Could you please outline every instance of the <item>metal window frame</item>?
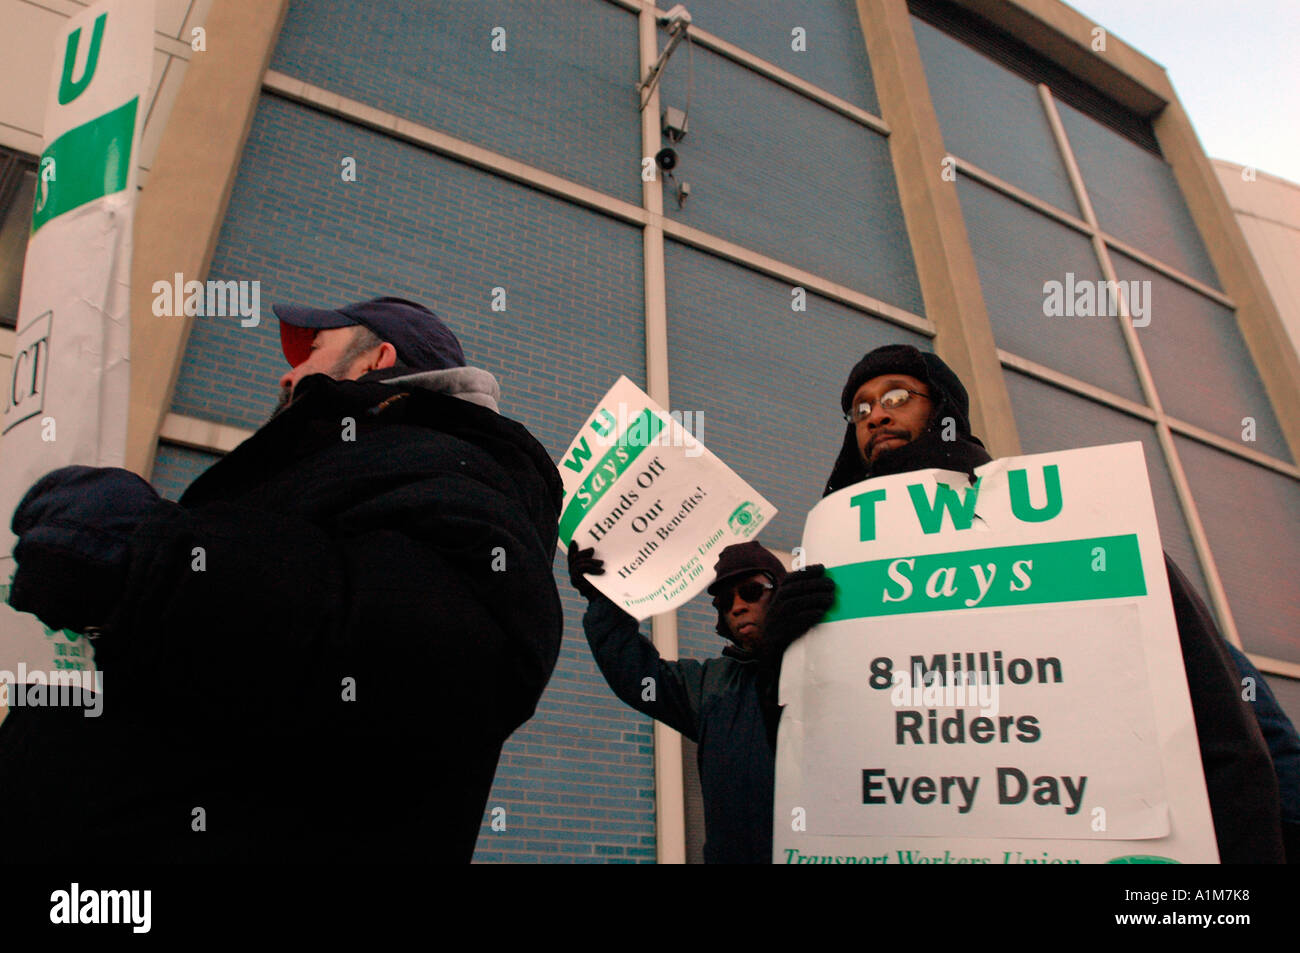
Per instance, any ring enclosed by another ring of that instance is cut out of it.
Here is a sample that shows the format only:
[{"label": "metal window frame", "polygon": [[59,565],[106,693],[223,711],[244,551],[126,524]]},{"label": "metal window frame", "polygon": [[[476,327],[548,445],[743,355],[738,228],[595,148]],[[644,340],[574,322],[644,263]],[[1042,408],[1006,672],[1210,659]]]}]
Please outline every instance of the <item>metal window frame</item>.
[{"label": "metal window frame", "polygon": [[[1226,439],[1165,412],[1138,336],[1125,307],[1121,303],[1120,328],[1147,404],[1142,405],[998,347],[1001,364],[1154,425],[1170,477],[1209,591],[1210,600],[1226,638],[1241,649],[1242,641],[1200,515],[1172,436],[1177,433],[1294,479],[1300,479],[1300,468],[1276,457],[1237,445]],[[1105,281],[1118,280],[1110,253],[1113,248],[1215,303],[1236,311],[1234,299],[1164,262],[1110,235],[1101,228],[1050,89],[1040,82],[1036,90],[1083,218],[1077,217],[954,155],[956,169],[969,178],[1088,237]]]},{"label": "metal window frame", "polygon": [[1009,197],[1029,208],[1051,218],[1088,237],[1097,236],[1110,248],[1121,253],[1225,307],[1236,310],[1236,303],[1229,296],[1163,261],[1108,233],[1098,225],[1094,225],[1027,192],[976,165],[969,160],[953,155],[954,165],[958,172]]},{"label": "metal window frame", "polygon": [[[1139,336],[1131,321],[1125,302],[1121,299],[1118,320],[1148,406],[1153,413],[1156,432],[1184,519],[1201,565],[1211,603],[1227,639],[1239,648],[1243,646],[1217,564],[1188,479],[1174,441],[1170,417],[1165,411]],[[1085,183],[1050,89],[1039,83],[1037,90],[1055,142],[1066,168],[1073,192],[1091,233],[1090,238],[1105,281],[1116,282],[1118,277],[1110,253],[1110,246],[1104,238]]]},{"label": "metal window frame", "polygon": [[[1163,418],[1173,431],[1286,476],[1300,479],[1300,467],[1268,454],[1245,447],[1170,414],[1157,412],[1097,386],[998,347],[999,359],[1004,365],[1154,424]],[[971,179],[1093,240],[1100,240],[1106,250],[1115,250],[1220,305],[1235,311],[1236,305],[1233,299],[1175,268],[1115,238],[1101,228],[1075,216],[1015,186],[958,156],[953,156],[956,170]],[[1050,98],[1051,92],[1040,86],[1040,96]],[[1054,135],[1060,127],[1059,118],[1053,125]]]},{"label": "metal window frame", "polygon": [[[639,206],[449,134],[349,98],[275,70],[268,70],[264,76],[263,91],[429,151],[565,200],[621,222],[644,229],[653,225],[669,238],[748,269],[806,289],[869,316],[930,337],[936,334],[935,324],[926,317],[729,240],[664,216],[661,198],[657,207],[648,206],[645,196]],[[653,115],[654,133],[649,142],[659,141],[658,121]],[[647,134],[643,133],[642,149],[648,149]],[[650,115],[649,105],[643,115]]]}]

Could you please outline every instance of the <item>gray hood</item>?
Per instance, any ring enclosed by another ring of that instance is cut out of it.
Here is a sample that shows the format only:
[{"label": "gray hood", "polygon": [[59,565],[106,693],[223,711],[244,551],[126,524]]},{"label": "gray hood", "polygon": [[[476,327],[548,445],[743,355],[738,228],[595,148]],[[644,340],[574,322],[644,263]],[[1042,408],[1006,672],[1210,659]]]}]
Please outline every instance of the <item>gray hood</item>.
[{"label": "gray hood", "polygon": [[490,373],[477,367],[459,367],[442,370],[414,372],[400,376],[384,378],[383,383],[417,386],[430,391],[456,397],[499,413],[500,388],[497,379]]}]

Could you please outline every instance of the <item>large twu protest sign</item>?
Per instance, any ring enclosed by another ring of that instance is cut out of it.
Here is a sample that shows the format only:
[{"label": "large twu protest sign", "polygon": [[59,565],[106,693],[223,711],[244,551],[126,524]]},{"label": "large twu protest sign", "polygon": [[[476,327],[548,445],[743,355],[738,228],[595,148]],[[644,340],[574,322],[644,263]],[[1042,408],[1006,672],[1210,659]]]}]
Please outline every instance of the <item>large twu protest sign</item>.
[{"label": "large twu protest sign", "polygon": [[778,511],[701,444],[674,416],[667,413],[624,376],[620,378],[597,406],[559,464],[565,492],[559,528],[559,547],[564,550],[574,538],[581,548],[593,548],[605,565],[605,575],[588,577],[606,596],[639,620],[688,601],[709,583],[717,556],[726,546],[753,538]]},{"label": "large twu protest sign", "polygon": [[8,585],[13,575],[11,516],[24,491],[44,473],[67,464],[120,466],[124,459],[128,404],[128,287],[138,144],[151,66],[154,20],[151,0],[114,0],[98,3],[68,19],[56,39],[55,66],[45,116],[45,149],[40,160],[30,236],[26,255],[11,372],[5,388],[0,445],[0,614],[0,670],[18,671],[20,660],[31,670],[84,669],[94,665],[83,639],[47,632],[35,617],[14,612],[7,604]]},{"label": "large twu protest sign", "polygon": [[803,543],[807,561],[825,563],[838,588],[826,621],[792,646],[785,658],[779,694],[785,707],[778,740],[774,852],[777,863],[973,863],[1214,862],[1218,859],[1185,675],[1141,445],[1134,443],[997,460],[976,470],[974,485],[967,475],[929,469],[866,481],[826,497],[808,516]]}]

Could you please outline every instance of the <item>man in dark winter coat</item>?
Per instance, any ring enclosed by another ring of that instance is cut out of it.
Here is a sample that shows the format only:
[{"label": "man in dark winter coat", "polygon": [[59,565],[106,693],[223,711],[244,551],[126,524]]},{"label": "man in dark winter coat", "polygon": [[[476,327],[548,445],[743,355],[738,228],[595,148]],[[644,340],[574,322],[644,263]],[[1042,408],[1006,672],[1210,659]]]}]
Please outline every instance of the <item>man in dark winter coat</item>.
[{"label": "man in dark winter coat", "polygon": [[595,558],[593,549],[579,550],[575,541],[569,545],[570,580],[590,602],[582,623],[594,658],[615,695],[632,707],[668,725],[696,743],[706,827],[705,859],[707,863],[770,863],[772,858],[775,730],[774,711],[762,701],[773,694],[778,654],[769,648],[788,644],[822,618],[834,599],[834,584],[819,565],[788,574],[779,560],[755,540],[725,547],[715,566],[715,579],[708,588],[718,612],[717,631],[730,642],[719,659],[664,661],[650,640],[640,634],[637,621],[600,593],[583,575],[603,575],[603,561]]},{"label": "man in dark winter coat", "polygon": [[531,714],[556,662],[563,620],[551,569],[562,488],[546,450],[519,424],[497,413],[497,381],[484,370],[467,367],[458,341],[433,313],[415,303],[385,297],[335,310],[277,306],[284,351],[293,368],[282,380],[286,401],[266,425],[195,481],[177,504],[160,500],[143,480],[123,470],[70,467],[47,475],[30,490],[13,517],[18,565],[10,602],[53,626],[99,631],[95,654],[107,686],[102,719],[65,716],[43,724],[36,710],[14,709],[0,728],[0,809],[9,839],[49,844],[51,835],[110,857],[167,860],[469,860],[502,744]]},{"label": "man in dark winter coat", "polygon": [[[1225,863],[1281,862],[1283,858],[1279,820],[1278,786],[1258,724],[1240,695],[1240,680],[1210,613],[1180,570],[1166,557],[1165,561],[1221,860]],[[934,467],[968,473],[992,459],[970,429],[968,392],[941,358],[906,345],[889,345],[868,353],[852,370],[841,395],[841,406],[849,420],[844,441],[824,493],[828,494],[868,478]]]}]

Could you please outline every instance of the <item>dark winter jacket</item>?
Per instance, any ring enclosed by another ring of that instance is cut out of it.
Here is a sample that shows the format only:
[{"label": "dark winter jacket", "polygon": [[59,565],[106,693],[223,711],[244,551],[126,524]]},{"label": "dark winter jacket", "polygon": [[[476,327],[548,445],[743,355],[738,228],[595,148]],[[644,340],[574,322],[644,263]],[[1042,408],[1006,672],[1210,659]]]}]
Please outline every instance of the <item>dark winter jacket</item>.
[{"label": "dark winter jacket", "polygon": [[617,697],[630,706],[668,725],[698,744],[698,760],[706,827],[705,859],[707,863],[771,863],[775,760],[759,702],[760,662],[729,646],[721,657],[707,660],[664,661],[649,639],[640,635],[637,620],[598,593],[584,614],[584,631],[601,672]]},{"label": "dark winter jacket", "polygon": [[[1166,556],[1165,561],[1221,862],[1226,863],[1283,863],[1277,782],[1258,723],[1241,696],[1239,679],[1211,614],[1177,566]],[[923,469],[939,468],[968,473],[992,459],[970,431],[967,392],[942,359],[902,345],[893,353],[872,352],[852,371],[841,401],[845,409],[860,384],[884,372],[909,373],[928,384],[936,406],[929,429],[914,441],[879,455],[869,473],[859,455],[851,423],[827,484],[825,495],[864,479]],[[945,417],[953,417],[956,440],[944,441],[942,429]],[[898,366],[900,354],[908,364]]]},{"label": "dark winter jacket", "polygon": [[1166,554],[1165,562],[1192,706],[1221,863],[1284,863],[1278,780],[1256,716],[1243,699],[1240,677],[1208,608],[1179,569]]},{"label": "dark winter jacket", "polygon": [[1300,864],[1300,734],[1273,694],[1266,680],[1246,655],[1229,643],[1228,648],[1233,662],[1242,679],[1243,686],[1249,685],[1253,691],[1242,690],[1254,712],[1270,754],[1279,787],[1283,841],[1288,864]]},{"label": "dark winter jacket", "polygon": [[475,368],[407,376],[391,370],[350,382],[314,375],[299,382],[295,402],[196,480],[178,503],[160,503],[131,538],[128,576],[120,606],[96,651],[106,690],[103,718],[51,717],[44,738],[38,710],[15,710],[0,729],[0,809],[39,843],[59,839],[131,859],[390,860],[466,861],[471,856],[502,743],[531,714],[556,662],[563,620],[552,570],[562,485],[545,449],[520,425],[489,409],[490,399],[473,391]]}]

